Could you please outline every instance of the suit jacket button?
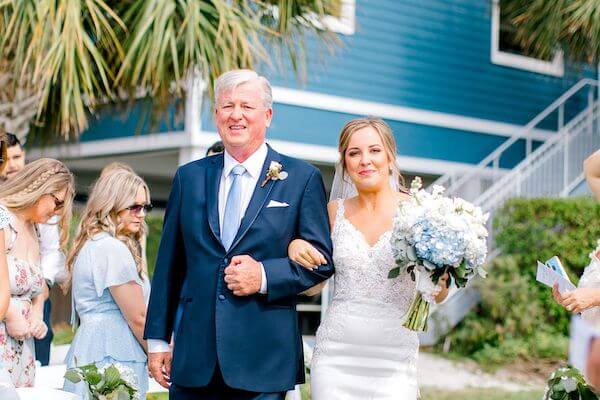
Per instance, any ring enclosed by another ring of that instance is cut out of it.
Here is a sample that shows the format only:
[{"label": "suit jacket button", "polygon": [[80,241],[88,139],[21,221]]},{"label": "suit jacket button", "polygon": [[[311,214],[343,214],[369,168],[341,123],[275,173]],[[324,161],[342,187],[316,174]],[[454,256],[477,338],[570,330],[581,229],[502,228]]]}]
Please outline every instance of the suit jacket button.
[{"label": "suit jacket button", "polygon": [[226,296],[225,298],[225,295],[221,294],[218,296],[218,299],[222,301],[225,300]]},{"label": "suit jacket button", "polygon": [[223,266],[227,266],[229,264],[229,260],[226,258],[224,259],[223,260]]}]

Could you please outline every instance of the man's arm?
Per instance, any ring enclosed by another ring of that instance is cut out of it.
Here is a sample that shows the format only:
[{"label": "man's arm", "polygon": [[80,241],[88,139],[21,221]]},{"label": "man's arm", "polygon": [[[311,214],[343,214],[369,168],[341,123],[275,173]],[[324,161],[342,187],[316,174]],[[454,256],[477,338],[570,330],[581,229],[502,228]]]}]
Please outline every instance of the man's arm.
[{"label": "man's arm", "polygon": [[327,210],[326,205],[327,204],[325,191],[320,172],[316,168],[308,180],[300,205],[299,220],[296,237],[303,239],[312,244],[325,258],[328,263],[313,270],[306,269],[296,262],[291,261],[288,257],[276,259],[262,260],[267,282],[267,301],[275,301],[283,298],[295,296],[330,277],[334,271],[332,256],[332,248]]},{"label": "man's arm", "polygon": [[597,200],[600,201],[600,150],[598,150],[585,160],[583,165],[586,179],[590,188],[596,197]]},{"label": "man's arm", "polygon": [[164,217],[163,229],[152,282],[152,287],[144,333],[144,339],[158,339],[169,342],[172,334],[175,311],[178,305],[182,285],[185,274],[185,263],[181,232],[180,220],[181,186],[179,171],[174,178],[172,187]]}]

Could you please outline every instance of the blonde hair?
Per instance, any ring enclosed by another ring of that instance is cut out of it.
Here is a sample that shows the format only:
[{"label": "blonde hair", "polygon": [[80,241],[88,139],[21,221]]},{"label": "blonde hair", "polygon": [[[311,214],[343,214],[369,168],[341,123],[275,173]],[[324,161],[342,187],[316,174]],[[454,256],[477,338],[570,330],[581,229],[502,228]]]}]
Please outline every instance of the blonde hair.
[{"label": "blonde hair", "polygon": [[[109,171],[105,171],[98,179],[94,185],[85,208],[81,216],[73,246],[67,258],[67,270],[71,276],[73,265],[76,258],[86,241],[101,232],[105,232],[124,243],[131,253],[136,263],[137,270],[141,278],[144,266],[141,245],[141,238],[147,233],[147,224],[143,222],[140,231],[134,234],[125,234],[124,225],[119,221],[118,213],[132,205],[140,187],[145,190],[148,203],[150,199],[150,193],[147,185],[141,177],[134,173],[124,169],[115,168]],[[70,283],[70,277],[64,286],[65,290]]]},{"label": "blonde hair", "polygon": [[341,131],[338,145],[338,149],[340,156],[340,161],[345,179],[347,171],[345,160],[345,155],[349,145],[351,138],[355,132],[364,128],[369,127],[373,128],[381,138],[385,151],[391,164],[391,174],[396,175],[399,181],[398,183],[401,191],[407,191],[405,185],[404,179],[396,162],[396,156],[397,150],[396,141],[392,131],[388,124],[381,119],[372,117],[365,117],[351,120],[345,124]]},{"label": "blonde hair", "polygon": [[100,171],[100,176],[102,176],[114,170],[122,170],[127,171],[132,173],[136,172],[127,164],[120,162],[112,162],[108,164]]},{"label": "blonde hair", "polygon": [[48,158],[42,158],[30,163],[0,186],[0,202],[11,211],[22,211],[35,206],[42,196],[55,194],[66,189],[66,193],[59,223],[61,237],[60,242],[62,250],[66,249],[69,236],[69,228],[72,212],[72,205],[74,194],[74,178],[68,168],[60,161]]}]

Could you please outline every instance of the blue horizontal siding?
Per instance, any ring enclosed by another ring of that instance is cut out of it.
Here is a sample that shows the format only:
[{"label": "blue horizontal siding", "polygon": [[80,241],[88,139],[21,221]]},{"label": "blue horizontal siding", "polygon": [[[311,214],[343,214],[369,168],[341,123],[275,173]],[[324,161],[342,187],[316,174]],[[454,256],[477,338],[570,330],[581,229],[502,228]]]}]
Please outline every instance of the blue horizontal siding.
[{"label": "blue horizontal siding", "polygon": [[[387,120],[393,131],[397,142],[399,155],[475,164],[482,160],[508,138],[491,135]],[[340,131],[344,124],[350,120],[361,116],[357,115],[279,104],[275,104],[272,124],[267,133],[267,139],[275,139],[308,144],[328,146],[337,148],[337,143]],[[502,167],[512,167],[523,158],[525,150],[524,141],[519,141],[507,152],[501,163]],[[216,131],[215,127],[209,113],[204,113],[203,124],[203,130]]]},{"label": "blue horizontal siding", "polygon": [[357,0],[356,31],[354,35],[340,36],[343,46],[336,49],[334,54],[320,58],[317,42],[311,39],[306,42],[309,56],[308,74],[304,85],[296,83],[291,72],[282,73],[269,68],[265,70],[276,85],[292,87],[341,96],[518,124],[525,124],[581,78],[589,74],[584,68],[568,67],[564,79],[492,64],[490,52],[491,28],[491,0],[424,0],[417,2],[410,0]]},{"label": "blue horizontal siding", "polygon": [[136,135],[143,135],[182,130],[184,130],[182,113],[177,113],[175,104],[171,105],[164,115],[156,116],[157,121],[152,121],[152,110],[149,108],[150,102],[144,99],[135,101],[130,107],[124,107],[108,106],[100,107],[94,115],[90,116],[89,127],[80,137],[80,141],[88,141],[110,139],[129,137]]}]

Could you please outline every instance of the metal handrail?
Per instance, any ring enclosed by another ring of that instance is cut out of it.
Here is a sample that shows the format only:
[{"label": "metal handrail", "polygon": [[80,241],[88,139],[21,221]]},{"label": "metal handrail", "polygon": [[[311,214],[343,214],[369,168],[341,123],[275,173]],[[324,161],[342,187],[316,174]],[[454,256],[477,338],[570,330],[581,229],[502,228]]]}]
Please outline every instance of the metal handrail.
[{"label": "metal handrail", "polygon": [[[542,121],[555,111],[559,109],[559,132],[563,130],[564,118],[564,104],[584,87],[588,86],[600,88],[599,82],[585,77],[574,85],[534,118],[517,133],[513,135],[481,161],[477,165],[477,166],[463,175],[455,182],[451,183],[446,192],[450,194],[454,190],[472,179],[481,175],[487,169],[489,164],[492,163],[495,170],[499,170],[499,161],[502,154],[516,142],[522,139]],[[435,180],[434,184],[445,186],[448,181],[452,179],[452,174],[447,174]],[[527,157],[531,151],[531,139],[527,139]]]},{"label": "metal handrail", "polygon": [[[499,194],[499,189],[506,188],[510,185],[507,184],[514,178],[513,174],[519,171],[523,171],[535,162],[545,155],[546,151],[552,148],[558,142],[565,139],[565,135],[556,135],[541,146],[529,157],[523,160],[511,170],[511,173],[504,175],[500,180],[496,182],[477,198],[477,204],[483,207],[486,211],[490,210],[486,203],[494,196]],[[600,103],[597,102],[589,107],[572,120],[564,129],[565,134],[571,132],[572,128],[583,122],[592,115],[594,114],[596,108],[600,113]],[[585,129],[586,127],[582,125],[581,129]]]}]

